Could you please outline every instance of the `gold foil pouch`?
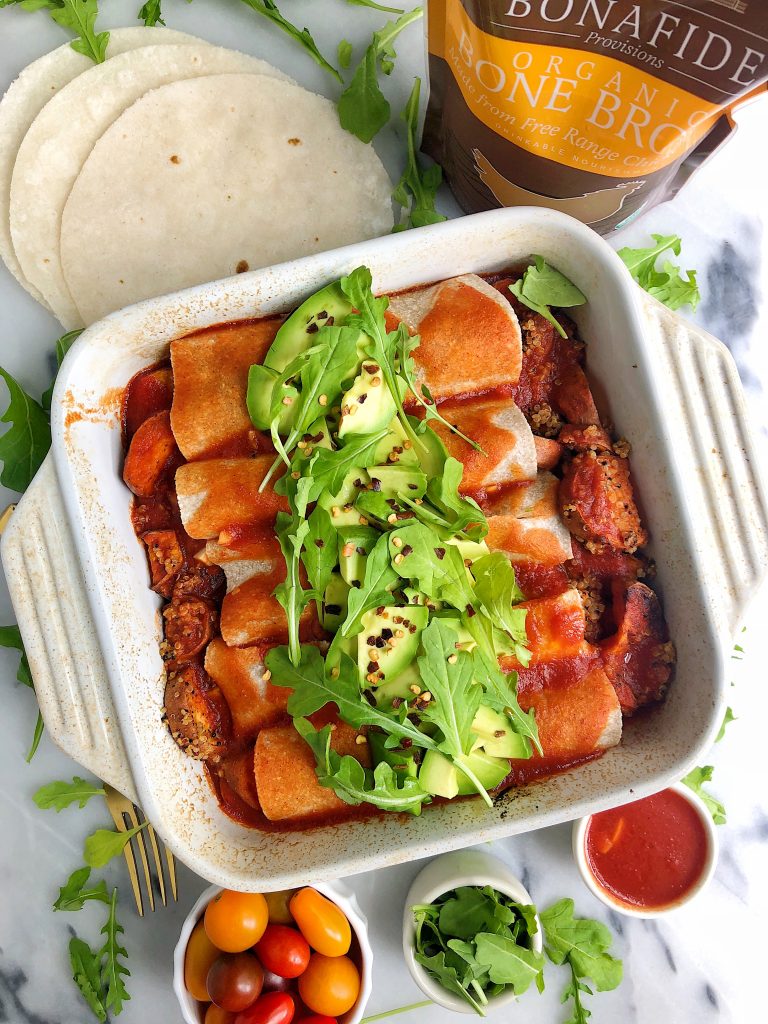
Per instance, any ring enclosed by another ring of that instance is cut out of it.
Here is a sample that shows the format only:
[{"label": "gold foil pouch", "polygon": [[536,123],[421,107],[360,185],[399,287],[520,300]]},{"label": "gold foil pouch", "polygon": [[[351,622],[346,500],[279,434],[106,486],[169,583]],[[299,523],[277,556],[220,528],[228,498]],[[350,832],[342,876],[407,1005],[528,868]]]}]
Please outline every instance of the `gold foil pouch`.
[{"label": "gold foil pouch", "polygon": [[562,210],[606,235],[644,209],[672,196],[690,174],[690,165],[698,165],[728,139],[736,127],[731,116],[735,106],[765,91],[768,77],[768,0],[555,0],[428,0],[427,29],[430,89],[422,148],[441,164],[450,187],[466,213],[502,206],[536,206]]}]

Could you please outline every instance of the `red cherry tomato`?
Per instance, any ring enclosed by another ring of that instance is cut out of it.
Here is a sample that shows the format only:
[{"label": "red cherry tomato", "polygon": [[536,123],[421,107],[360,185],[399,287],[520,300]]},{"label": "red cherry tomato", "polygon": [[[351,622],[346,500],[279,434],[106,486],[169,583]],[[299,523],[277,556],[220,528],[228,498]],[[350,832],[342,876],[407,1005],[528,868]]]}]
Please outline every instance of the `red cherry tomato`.
[{"label": "red cherry tomato", "polygon": [[265,969],[264,974],[263,993],[274,991],[285,992],[291,991],[293,979],[281,977]]},{"label": "red cherry tomato", "polygon": [[207,988],[210,999],[220,1008],[236,1013],[245,1009],[253,1004],[261,994],[263,983],[263,970],[257,958],[248,952],[236,954],[223,954],[212,964],[207,977]]},{"label": "red cherry tomato", "polygon": [[337,1024],[337,1019],[329,1016],[313,1014],[313,1015],[301,1018],[297,1024]]},{"label": "red cherry tomato", "polygon": [[297,929],[279,924],[269,924],[266,929],[263,936],[255,945],[255,950],[260,961],[267,970],[284,978],[295,978],[304,972],[309,962],[310,950],[308,942]]},{"label": "red cherry tomato", "polygon": [[293,998],[286,993],[270,992],[260,997],[255,1004],[237,1015],[234,1024],[290,1024],[294,1017],[295,1007]]}]

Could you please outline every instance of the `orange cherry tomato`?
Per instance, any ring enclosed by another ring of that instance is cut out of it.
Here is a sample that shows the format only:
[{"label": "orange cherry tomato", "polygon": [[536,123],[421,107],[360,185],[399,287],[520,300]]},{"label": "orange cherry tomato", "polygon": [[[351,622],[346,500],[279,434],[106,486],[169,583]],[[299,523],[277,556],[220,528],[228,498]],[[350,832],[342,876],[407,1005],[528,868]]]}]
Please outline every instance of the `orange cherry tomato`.
[{"label": "orange cherry tomato", "polygon": [[235,1015],[229,1011],[223,1009],[212,1003],[207,1008],[204,1020],[204,1024],[234,1024],[235,1019]]},{"label": "orange cherry tomato", "polygon": [[360,977],[356,965],[346,956],[329,957],[315,952],[311,957],[307,969],[298,979],[298,987],[301,998],[308,1008],[317,1014],[338,1017],[352,1008],[357,1000],[360,989]]},{"label": "orange cherry tomato", "polygon": [[310,948],[305,938],[297,929],[282,925],[270,924],[255,947],[255,951],[262,965],[267,971],[284,978],[296,978],[305,970],[310,958]]},{"label": "orange cherry tomato", "polygon": [[206,1002],[210,1000],[207,990],[206,983],[208,972],[212,964],[220,955],[220,951],[211,941],[206,932],[202,918],[191,933],[185,953],[184,970],[184,980],[187,991],[197,1000]]},{"label": "orange cherry tomato", "polygon": [[264,896],[268,906],[270,924],[293,925],[294,921],[293,917],[289,908],[289,903],[296,891],[297,890],[291,889],[265,893]]},{"label": "orange cherry tomato", "polygon": [[351,929],[348,921],[342,911],[333,903],[313,888],[307,887],[299,891],[290,901],[290,910],[303,936],[314,950],[328,957],[341,957],[349,951],[351,943]]},{"label": "orange cherry tomato", "polygon": [[259,941],[265,931],[268,921],[268,910],[266,901],[263,895],[256,893],[242,893],[228,890],[224,890],[211,900],[206,909],[204,917],[205,930],[212,943],[221,951],[232,953],[243,952]]}]

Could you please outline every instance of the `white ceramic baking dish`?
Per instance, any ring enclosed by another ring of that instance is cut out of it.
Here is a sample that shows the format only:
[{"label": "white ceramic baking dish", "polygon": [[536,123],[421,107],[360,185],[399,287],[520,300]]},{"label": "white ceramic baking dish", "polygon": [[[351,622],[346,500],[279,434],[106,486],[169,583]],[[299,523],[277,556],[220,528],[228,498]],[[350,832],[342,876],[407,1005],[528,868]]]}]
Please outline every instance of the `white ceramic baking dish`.
[{"label": "white ceramic baking dish", "polygon": [[[712,740],[722,714],[727,660],[737,622],[768,566],[768,504],[758,478],[737,371],[725,347],[641,294],[609,246],[582,224],[549,210],[513,209],[486,213],[329,252],[145,302],[115,314],[87,330],[69,353],[58,379],[52,416],[53,450],[22,500],[3,538],[2,557],[46,725],[54,740],[87,768],[139,802],[172,851],[199,874],[223,887],[274,890],[393,864],[568,820],[656,791],[685,773]],[[490,810],[478,799],[431,808],[419,818],[385,817],[299,832],[263,833],[242,828],[221,814],[198,763],[180,753],[160,719],[163,694],[158,598],[149,590],[145,553],[134,535],[128,513],[130,497],[120,478],[122,458],[118,412],[122,388],[135,371],[167,354],[169,340],[214,323],[290,310],[321,285],[363,263],[372,268],[376,290],[387,291],[473,271],[492,271],[533,254],[541,253],[573,280],[590,300],[575,315],[588,346],[589,372],[606,410],[633,445],[632,465],[658,565],[658,584],[679,658],[676,678],[663,708],[626,725],[622,746],[577,771],[507,793]]]}]

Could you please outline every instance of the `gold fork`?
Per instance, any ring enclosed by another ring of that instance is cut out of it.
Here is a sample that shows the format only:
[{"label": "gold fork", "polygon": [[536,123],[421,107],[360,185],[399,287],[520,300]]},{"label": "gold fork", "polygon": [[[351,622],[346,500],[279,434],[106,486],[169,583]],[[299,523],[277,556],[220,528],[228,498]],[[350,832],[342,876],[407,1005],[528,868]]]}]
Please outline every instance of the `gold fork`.
[{"label": "gold fork", "polygon": [[[134,847],[138,850],[143,869],[147,896],[150,910],[155,911],[155,904],[153,886],[153,876],[150,871],[145,840],[145,835],[149,838],[160,896],[163,906],[167,906],[166,882],[156,834],[151,824],[147,822],[146,827],[136,834],[124,848],[124,852],[134,897],[139,915],[143,917],[144,911],[142,894],[136,862]],[[124,832],[137,827],[144,821],[141,811],[125,797],[112,787],[104,783],[105,797],[108,808],[118,831]],[[175,863],[172,853],[164,846],[163,851],[167,868],[170,891],[174,901],[178,899]]]}]

